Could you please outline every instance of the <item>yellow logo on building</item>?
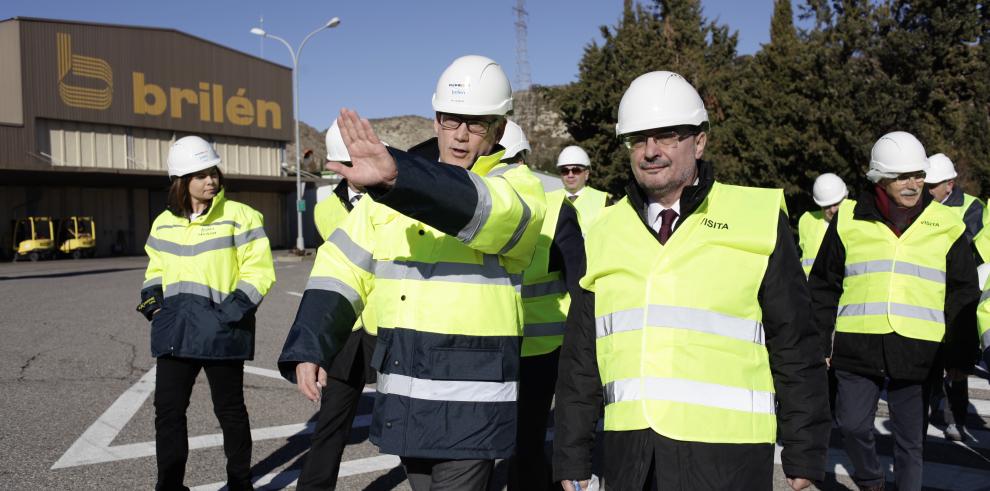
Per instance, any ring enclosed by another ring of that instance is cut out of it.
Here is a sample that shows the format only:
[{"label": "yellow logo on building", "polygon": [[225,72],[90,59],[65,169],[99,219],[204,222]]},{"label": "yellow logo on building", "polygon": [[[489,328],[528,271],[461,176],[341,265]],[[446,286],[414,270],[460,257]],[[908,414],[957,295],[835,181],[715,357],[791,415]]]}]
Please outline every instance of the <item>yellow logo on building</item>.
[{"label": "yellow logo on building", "polygon": [[[108,109],[112,105],[113,83],[113,73],[111,67],[106,61],[99,58],[84,56],[72,53],[71,35],[64,33],[57,33],[58,69],[58,86],[60,98],[66,105],[79,108],[102,110]],[[65,79],[70,73],[75,76],[96,79],[105,83],[105,88],[94,88],[71,85]]]}]

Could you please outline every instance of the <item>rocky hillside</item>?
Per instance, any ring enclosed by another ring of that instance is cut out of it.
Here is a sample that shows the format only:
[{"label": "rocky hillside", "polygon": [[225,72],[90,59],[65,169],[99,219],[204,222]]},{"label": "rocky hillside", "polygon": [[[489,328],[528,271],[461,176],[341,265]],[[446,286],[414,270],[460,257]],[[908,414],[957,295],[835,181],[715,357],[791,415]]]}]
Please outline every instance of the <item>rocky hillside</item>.
[{"label": "rocky hillside", "polygon": [[[529,163],[537,168],[552,171],[560,149],[573,141],[556,113],[551,109],[550,104],[534,92],[523,91],[515,93],[515,110],[512,119],[523,127],[533,148]],[[403,150],[434,136],[432,119],[411,115],[377,119],[370,121],[378,136],[390,145]],[[304,170],[311,172],[320,172],[326,154],[325,145],[325,129],[319,130],[303,123],[299,126],[303,152],[311,148],[313,158],[307,159],[303,165]],[[293,142],[286,146],[286,160],[291,163],[295,158]]]}]

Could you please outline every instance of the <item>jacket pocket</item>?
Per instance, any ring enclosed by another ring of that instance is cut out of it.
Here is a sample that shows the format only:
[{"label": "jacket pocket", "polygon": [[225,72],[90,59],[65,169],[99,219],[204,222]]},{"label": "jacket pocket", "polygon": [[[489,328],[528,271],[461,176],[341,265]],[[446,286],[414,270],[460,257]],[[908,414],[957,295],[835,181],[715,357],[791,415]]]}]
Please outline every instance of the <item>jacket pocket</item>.
[{"label": "jacket pocket", "polygon": [[499,349],[478,349],[443,347],[430,348],[430,370],[429,379],[437,380],[503,381],[503,352]]}]

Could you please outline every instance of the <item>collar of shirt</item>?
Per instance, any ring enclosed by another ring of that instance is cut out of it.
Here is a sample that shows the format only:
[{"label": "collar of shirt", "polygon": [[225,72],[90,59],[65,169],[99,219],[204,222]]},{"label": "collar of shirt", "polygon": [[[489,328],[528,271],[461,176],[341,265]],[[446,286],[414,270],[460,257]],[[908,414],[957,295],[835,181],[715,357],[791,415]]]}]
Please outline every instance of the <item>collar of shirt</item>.
[{"label": "collar of shirt", "polygon": [[674,220],[672,227],[676,226],[680,217],[680,199],[669,208],[665,207],[658,202],[650,200],[647,207],[647,216],[650,226],[655,232],[659,233],[662,221],[661,223],[660,213],[666,209],[673,209],[678,215]]},{"label": "collar of shirt", "polygon": [[351,188],[349,186],[347,190],[348,194],[348,198],[349,202],[353,204],[355,202],[355,198],[361,196],[365,193],[356,192]]},{"label": "collar of shirt", "polygon": [[575,193],[571,193],[565,190],[567,197],[575,196],[580,196],[586,188],[588,186],[584,186],[576,192]]}]

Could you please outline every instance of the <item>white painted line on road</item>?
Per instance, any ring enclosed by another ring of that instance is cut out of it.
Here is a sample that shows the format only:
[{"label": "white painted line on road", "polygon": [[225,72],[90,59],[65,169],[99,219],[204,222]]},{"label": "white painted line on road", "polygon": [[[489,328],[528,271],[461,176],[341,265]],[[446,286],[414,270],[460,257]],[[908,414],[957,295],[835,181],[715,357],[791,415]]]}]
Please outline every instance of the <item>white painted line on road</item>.
[{"label": "white painted line on road", "polygon": [[[397,456],[389,455],[381,455],[377,456],[359,459],[340,463],[339,477],[344,477],[392,469],[400,465],[400,460]],[[254,487],[259,491],[281,489],[295,486],[300,473],[299,468],[265,475],[253,481]],[[224,482],[217,482],[191,488],[191,491],[218,491],[227,484]]]},{"label": "white painted line on road", "polygon": [[298,292],[292,291],[287,291],[286,293],[293,296],[302,297],[303,295],[303,294]]},{"label": "white painted line on road", "polygon": [[[70,447],[50,469],[56,469],[139,458],[155,455],[155,442],[151,441],[113,446],[112,442],[138,411],[154,390],[156,367],[152,367],[146,374],[120,396]],[[314,424],[310,423],[301,423],[256,429],[252,429],[252,440],[257,441],[289,437],[295,435],[312,433]],[[222,433],[195,436],[189,438],[189,450],[222,446]],[[282,379],[278,371],[245,365],[245,373],[273,378]],[[355,418],[353,428],[370,426],[371,415],[362,415]],[[374,393],[376,389],[372,386],[363,388],[363,394]]]},{"label": "white painted line on road", "polygon": [[131,458],[125,454],[118,454],[115,448],[111,447],[112,442],[123,428],[140,408],[154,390],[156,367],[152,367],[147,373],[117,399],[72,445],[55,463],[51,469],[55,469]]},{"label": "white painted line on road", "polygon": [[[986,470],[938,463],[924,462],[923,473],[923,486],[958,491],[978,491],[987,489],[987,475]],[[833,447],[828,450],[828,462],[826,466],[826,471],[834,474],[849,477],[853,467],[848,456],[843,450]],[[885,476],[891,478],[895,475],[893,467],[893,458],[880,454],[879,459]],[[774,458],[775,464],[781,465],[781,447],[777,444]]]}]

